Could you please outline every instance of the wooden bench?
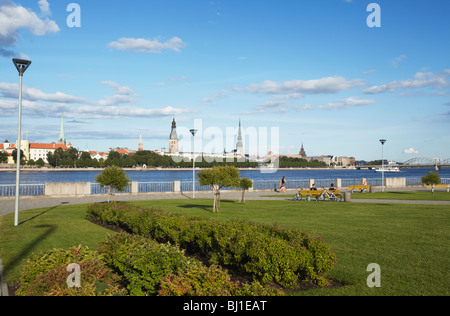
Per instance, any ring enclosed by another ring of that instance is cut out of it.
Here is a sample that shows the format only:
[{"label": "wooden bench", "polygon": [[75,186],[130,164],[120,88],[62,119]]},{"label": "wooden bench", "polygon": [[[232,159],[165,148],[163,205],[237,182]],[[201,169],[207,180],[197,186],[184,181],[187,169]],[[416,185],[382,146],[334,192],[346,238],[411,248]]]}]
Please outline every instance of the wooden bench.
[{"label": "wooden bench", "polygon": [[323,190],[299,190],[299,192],[302,196],[303,197],[307,197],[309,195],[310,197],[314,197],[314,198],[319,195],[323,193],[325,191]]},{"label": "wooden bench", "polygon": [[[316,198],[319,194],[320,195],[325,191],[323,190],[304,190],[300,189],[298,192],[298,194],[300,194],[302,199],[306,199],[309,195],[310,199]],[[335,191],[330,191],[328,192],[332,192],[335,194],[341,194],[341,191],[337,190],[333,190]]]},{"label": "wooden bench", "polygon": [[362,193],[365,193],[370,192],[370,185],[352,185],[354,186],[349,186],[349,191],[350,189],[351,193],[354,193],[354,191]]}]

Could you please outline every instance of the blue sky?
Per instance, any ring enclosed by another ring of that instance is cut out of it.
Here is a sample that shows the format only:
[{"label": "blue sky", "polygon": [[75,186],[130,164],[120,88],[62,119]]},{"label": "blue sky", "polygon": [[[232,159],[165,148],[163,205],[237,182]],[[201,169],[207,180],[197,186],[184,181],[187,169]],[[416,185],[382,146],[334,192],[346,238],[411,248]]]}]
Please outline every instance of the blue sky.
[{"label": "blue sky", "polygon": [[[111,147],[137,149],[140,133],[147,150],[167,148],[171,122],[174,116],[182,134],[200,120],[204,130],[211,128],[226,134],[227,128],[237,127],[240,118],[244,129],[279,129],[279,153],[297,155],[303,142],[308,155],[325,155],[351,156],[365,160],[380,159],[381,153],[380,138],[386,138],[385,157],[402,162],[415,157],[450,158],[450,40],[449,1],[379,1],[381,26],[370,28],[367,24],[369,1],[355,0],[281,1],[258,0],[186,1],[180,0],[74,1],[81,9],[81,27],[69,27],[67,6],[73,1],[57,0],[0,1],[0,139],[14,142],[17,137],[17,112],[18,74],[10,60],[14,57],[30,58],[33,63],[24,76],[23,132],[32,143],[57,141],[62,112],[65,118],[66,137],[76,148],[104,151]],[[233,139],[212,147],[217,151],[233,149]],[[182,148],[189,152],[191,138],[182,136]],[[203,139],[202,151],[211,140]]]}]

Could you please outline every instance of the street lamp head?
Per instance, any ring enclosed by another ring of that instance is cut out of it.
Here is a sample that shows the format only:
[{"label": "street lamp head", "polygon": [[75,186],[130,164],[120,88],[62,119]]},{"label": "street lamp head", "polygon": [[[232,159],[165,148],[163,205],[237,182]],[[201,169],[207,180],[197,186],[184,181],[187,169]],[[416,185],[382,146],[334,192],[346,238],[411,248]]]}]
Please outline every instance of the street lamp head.
[{"label": "street lamp head", "polygon": [[28,60],[20,59],[13,59],[13,62],[18,71],[20,76],[24,76],[23,75],[28,68],[31,64],[32,62]]},{"label": "street lamp head", "polygon": [[199,130],[193,129],[190,130],[190,131],[193,136],[195,136],[198,131]]},{"label": "street lamp head", "polygon": [[385,144],[387,140],[383,139],[380,140],[380,141],[383,146]]}]

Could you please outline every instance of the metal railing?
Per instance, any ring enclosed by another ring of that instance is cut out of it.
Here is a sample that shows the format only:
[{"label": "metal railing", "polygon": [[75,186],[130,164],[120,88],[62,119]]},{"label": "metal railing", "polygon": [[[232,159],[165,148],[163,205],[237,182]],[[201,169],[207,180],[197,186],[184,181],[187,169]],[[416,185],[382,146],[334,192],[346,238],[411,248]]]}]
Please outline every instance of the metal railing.
[{"label": "metal railing", "polygon": [[[174,186],[174,182],[147,182],[137,183],[137,187],[132,188],[131,182],[123,192],[116,193],[135,194],[174,192],[192,192],[192,181],[180,181],[179,188]],[[24,184],[20,186],[20,196],[29,197],[45,196],[45,184]],[[280,180],[255,180],[253,183],[253,190],[258,191],[266,191],[278,189],[280,184]],[[308,188],[310,180],[306,179],[287,180],[287,189],[291,189]],[[0,185],[0,197],[14,197],[16,194],[16,187],[14,183],[9,185]],[[91,183],[91,195],[98,195],[109,194],[109,187],[101,188],[100,184],[96,183]],[[314,182],[317,188],[323,188],[329,187],[332,183],[336,186],[335,179],[315,179]],[[340,184],[340,188],[348,188],[349,186],[361,184],[361,179],[341,179]],[[421,178],[406,178],[406,186],[422,186]],[[368,185],[375,186],[381,186],[382,182],[381,178],[368,178],[366,180]],[[211,186],[200,186],[197,181],[195,189],[198,192],[206,192],[211,191]],[[441,184],[450,185],[450,178],[441,178]],[[223,188],[222,191],[228,191],[233,190],[233,188]]]},{"label": "metal railing", "polygon": [[[109,194],[109,186],[106,186],[102,188],[101,189],[101,185],[97,183],[91,183],[91,194],[94,195],[98,195]],[[131,184],[130,184],[123,190],[125,191],[120,192],[116,191],[116,193],[131,193]]]},{"label": "metal railing", "polygon": [[138,192],[140,193],[144,193],[165,192],[173,192],[174,190],[173,182],[148,182],[144,183],[139,183],[138,186]]},{"label": "metal railing", "polygon": [[[27,196],[31,197],[38,196],[44,196],[45,186],[44,184],[23,184],[25,185],[20,185],[19,192],[20,196]],[[13,185],[0,185],[0,197],[14,197],[16,194],[16,186],[15,184]]]}]

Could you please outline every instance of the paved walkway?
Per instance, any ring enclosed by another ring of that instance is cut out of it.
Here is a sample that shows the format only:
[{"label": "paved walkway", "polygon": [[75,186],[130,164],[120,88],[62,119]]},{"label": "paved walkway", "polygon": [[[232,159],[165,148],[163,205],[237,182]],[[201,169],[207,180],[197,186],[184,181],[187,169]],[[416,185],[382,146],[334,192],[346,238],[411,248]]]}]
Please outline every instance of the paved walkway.
[{"label": "paved walkway", "polygon": [[[63,205],[69,205],[86,204],[107,201],[108,196],[90,196],[84,197],[73,198],[75,197],[59,198],[38,197],[32,198],[21,198],[19,205],[20,211],[49,207],[53,207]],[[116,201],[134,201],[141,200],[164,199],[181,199],[192,198],[192,193],[167,193],[163,194],[120,195],[116,195]],[[389,203],[412,204],[448,205],[450,205],[450,201],[431,201],[409,200],[392,200],[370,199],[353,199],[351,203]],[[284,200],[274,192],[246,192],[246,200]],[[14,212],[15,208],[15,199],[0,199],[0,216]],[[239,200],[242,194],[241,192],[226,192],[221,192],[221,198]],[[213,193],[209,192],[196,192],[196,198],[213,198]],[[269,195],[273,195],[273,197],[266,197]],[[289,199],[289,194],[286,198]]]},{"label": "paved walkway", "polygon": [[[24,198],[20,199],[19,208],[20,211],[49,207],[53,207],[63,205],[72,205],[104,202],[108,200],[108,196],[102,195],[97,196],[81,197],[68,197],[54,198],[44,197]],[[159,199],[192,199],[192,193],[165,193],[163,194],[142,194],[138,195],[120,194],[116,195],[115,200],[118,201],[131,201]],[[5,214],[14,213],[15,207],[15,198],[9,199],[0,199],[0,216]],[[277,193],[273,192],[247,192],[245,196],[247,200],[281,200],[281,197],[261,197],[261,195],[273,195]],[[225,192],[221,192],[221,198],[238,200],[242,197],[242,192]],[[213,193],[209,192],[196,192],[196,198],[213,198]]]}]

